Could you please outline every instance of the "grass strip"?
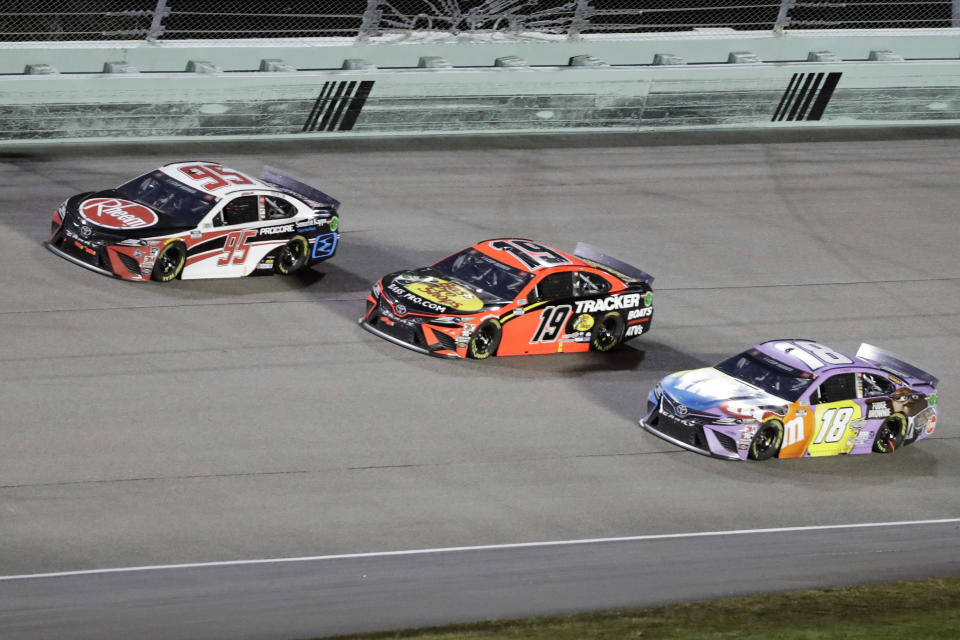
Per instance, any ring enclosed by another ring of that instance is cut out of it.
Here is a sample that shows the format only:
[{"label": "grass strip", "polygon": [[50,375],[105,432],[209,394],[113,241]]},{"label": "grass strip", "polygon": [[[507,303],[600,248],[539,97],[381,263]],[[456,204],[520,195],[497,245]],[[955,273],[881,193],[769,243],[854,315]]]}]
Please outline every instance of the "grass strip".
[{"label": "grass strip", "polygon": [[941,578],[865,586],[797,591],[624,610],[517,620],[496,621],[431,628],[341,636],[337,640],[376,640],[399,639],[439,640],[728,640],[957,640],[960,636],[960,578]]}]

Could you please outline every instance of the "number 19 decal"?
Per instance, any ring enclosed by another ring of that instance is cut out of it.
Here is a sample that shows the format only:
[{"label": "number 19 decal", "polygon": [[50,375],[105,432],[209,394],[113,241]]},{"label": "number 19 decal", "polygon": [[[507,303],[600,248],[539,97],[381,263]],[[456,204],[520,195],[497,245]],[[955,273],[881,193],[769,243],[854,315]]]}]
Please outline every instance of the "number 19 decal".
[{"label": "number 19 decal", "polygon": [[545,308],[542,313],[540,323],[531,340],[531,344],[541,342],[552,342],[557,340],[566,324],[572,309],[571,305],[559,305]]},{"label": "number 19 decal", "polygon": [[533,270],[546,267],[567,264],[572,264],[567,258],[550,248],[528,240],[499,240],[489,243],[492,248],[509,252],[528,267]]}]

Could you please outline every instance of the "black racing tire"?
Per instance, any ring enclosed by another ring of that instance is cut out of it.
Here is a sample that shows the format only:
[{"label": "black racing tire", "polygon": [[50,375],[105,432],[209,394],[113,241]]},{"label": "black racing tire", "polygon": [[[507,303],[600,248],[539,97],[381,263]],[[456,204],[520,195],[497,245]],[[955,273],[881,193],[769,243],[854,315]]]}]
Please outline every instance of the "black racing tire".
[{"label": "black racing tire", "polygon": [[784,433],[784,425],[779,419],[770,419],[761,424],[751,442],[748,452],[748,457],[753,460],[766,460],[775,456],[778,454],[782,444]]},{"label": "black racing tire", "polygon": [[485,359],[495,355],[501,341],[502,333],[500,324],[497,320],[491,319],[482,323],[472,335],[467,348],[467,354],[470,358],[477,359]]},{"label": "black racing tire", "polygon": [[276,273],[283,275],[290,275],[303,268],[306,264],[309,258],[309,244],[306,238],[301,235],[296,235],[287,242],[276,254],[274,258],[274,269]]},{"label": "black racing tire", "polygon": [[160,282],[169,282],[179,277],[182,273],[185,264],[187,251],[185,245],[181,242],[172,242],[161,249],[155,260],[151,273],[151,279]]},{"label": "black racing tire", "polygon": [[625,333],[626,325],[623,316],[618,312],[608,312],[597,321],[591,333],[590,348],[595,351],[602,352],[606,352],[611,350],[621,342]]},{"label": "black racing tire", "polygon": [[873,452],[885,454],[892,453],[902,444],[905,437],[908,424],[908,421],[905,415],[901,413],[895,413],[887,417],[877,432],[872,448]]}]

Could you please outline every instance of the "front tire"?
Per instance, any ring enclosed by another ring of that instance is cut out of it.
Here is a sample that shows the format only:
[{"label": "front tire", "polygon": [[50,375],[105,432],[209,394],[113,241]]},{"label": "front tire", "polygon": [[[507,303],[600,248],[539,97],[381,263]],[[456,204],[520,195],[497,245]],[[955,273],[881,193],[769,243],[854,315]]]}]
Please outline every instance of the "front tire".
[{"label": "front tire", "polygon": [[292,238],[286,245],[279,250],[274,259],[274,268],[276,273],[283,275],[289,275],[303,268],[307,263],[309,256],[309,243],[305,237],[298,235]]},{"label": "front tire", "polygon": [[621,314],[617,312],[609,312],[602,317],[596,324],[593,329],[591,337],[590,346],[592,350],[600,352],[606,352],[612,350],[622,339],[626,329],[625,322]]},{"label": "front tire", "polygon": [[904,415],[899,413],[895,413],[886,418],[884,422],[878,430],[873,444],[872,451],[879,453],[893,453],[903,442],[906,433],[908,421]]},{"label": "front tire", "polygon": [[160,282],[168,282],[173,280],[180,276],[184,267],[186,259],[186,246],[180,242],[174,242],[165,246],[157,256],[151,274],[151,279]]},{"label": "front tire", "polygon": [[502,335],[501,327],[499,322],[495,320],[488,320],[480,325],[471,338],[467,350],[468,356],[475,359],[485,359],[496,354]]},{"label": "front tire", "polygon": [[765,422],[760,426],[751,443],[748,452],[748,457],[753,460],[766,460],[775,456],[779,451],[782,444],[784,432],[784,425],[780,420],[772,419]]}]

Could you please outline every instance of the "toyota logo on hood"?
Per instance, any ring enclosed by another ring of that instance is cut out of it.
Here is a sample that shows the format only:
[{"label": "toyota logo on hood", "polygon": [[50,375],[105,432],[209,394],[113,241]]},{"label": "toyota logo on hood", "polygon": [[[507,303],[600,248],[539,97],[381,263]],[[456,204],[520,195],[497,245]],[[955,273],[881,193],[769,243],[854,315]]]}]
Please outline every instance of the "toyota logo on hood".
[{"label": "toyota logo on hood", "polygon": [[687,415],[689,409],[685,405],[679,404],[674,408],[674,413],[678,416],[682,417]]},{"label": "toyota logo on hood", "polygon": [[396,310],[399,315],[403,315],[407,313],[407,308],[402,304],[397,304],[395,308],[396,308]]}]

